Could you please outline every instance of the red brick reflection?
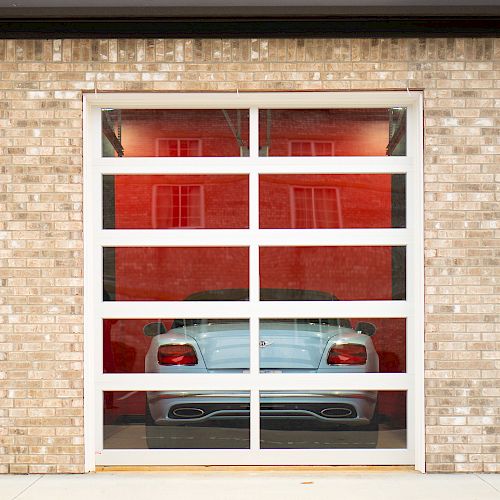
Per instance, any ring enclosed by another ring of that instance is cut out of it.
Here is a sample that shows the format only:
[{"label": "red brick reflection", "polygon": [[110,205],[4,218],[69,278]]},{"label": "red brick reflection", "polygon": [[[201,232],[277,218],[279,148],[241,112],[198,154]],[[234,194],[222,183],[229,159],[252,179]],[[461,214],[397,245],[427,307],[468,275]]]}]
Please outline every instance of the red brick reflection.
[{"label": "red brick reflection", "polygon": [[[129,109],[125,110],[103,110],[103,129],[104,135],[103,156],[146,157],[204,157],[248,156],[248,110],[226,110],[208,109],[202,110],[148,109]],[[118,152],[120,144],[123,149],[122,153]]]},{"label": "red brick reflection", "polygon": [[260,260],[261,288],[276,288],[328,291],[340,300],[392,300],[392,252],[391,247],[347,247],[260,247]]},{"label": "red brick reflection", "polygon": [[213,247],[116,247],[115,252],[115,300],[140,301],[161,301],[184,300],[191,294],[202,291],[229,288],[248,288],[248,248],[236,247],[223,248]]},{"label": "red brick reflection", "polygon": [[[244,175],[118,175],[114,177],[114,206],[104,204],[104,208],[107,212],[104,220],[108,220],[114,212],[114,228],[111,223],[109,229],[187,229],[204,228],[209,229],[240,228],[248,228],[248,177]],[[111,192],[105,189],[104,200],[110,197]]]},{"label": "red brick reflection", "polygon": [[259,128],[261,155],[266,156],[384,156],[388,153],[390,109],[274,109],[269,112],[265,110],[259,110]]},{"label": "red brick reflection", "polygon": [[[392,228],[392,176],[388,174],[368,174],[340,175],[260,175],[260,228]],[[397,207],[403,212],[405,206]]]}]

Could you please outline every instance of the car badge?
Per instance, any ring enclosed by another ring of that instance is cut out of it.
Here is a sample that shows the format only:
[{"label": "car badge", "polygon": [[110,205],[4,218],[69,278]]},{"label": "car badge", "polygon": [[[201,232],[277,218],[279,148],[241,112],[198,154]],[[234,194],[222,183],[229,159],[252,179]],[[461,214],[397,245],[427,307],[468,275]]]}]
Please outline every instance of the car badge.
[{"label": "car badge", "polygon": [[272,344],[272,342],[264,340],[260,340],[259,343],[259,347],[262,348],[266,347]]}]

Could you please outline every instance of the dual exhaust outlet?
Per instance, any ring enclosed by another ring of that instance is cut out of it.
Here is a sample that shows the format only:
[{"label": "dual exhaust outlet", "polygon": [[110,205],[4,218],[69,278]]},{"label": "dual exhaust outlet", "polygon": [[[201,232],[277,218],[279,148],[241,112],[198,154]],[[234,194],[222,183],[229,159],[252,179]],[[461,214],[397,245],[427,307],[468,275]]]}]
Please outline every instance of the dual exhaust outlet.
[{"label": "dual exhaust outlet", "polygon": [[189,419],[200,418],[204,416],[206,412],[202,408],[188,407],[181,407],[179,408],[175,408],[172,412],[173,415],[178,418]]},{"label": "dual exhaust outlet", "polygon": [[[207,413],[204,409],[195,407],[177,407],[172,410],[172,415],[180,419],[193,419],[200,418],[211,413],[219,410],[215,410]],[[352,408],[346,407],[333,407],[322,409],[319,413],[322,417],[334,419],[337,418],[345,418],[354,417],[355,413]],[[284,416],[287,416],[287,411],[283,410]],[[223,411],[227,409],[221,408],[220,410]],[[274,416],[281,416],[275,413]]]}]

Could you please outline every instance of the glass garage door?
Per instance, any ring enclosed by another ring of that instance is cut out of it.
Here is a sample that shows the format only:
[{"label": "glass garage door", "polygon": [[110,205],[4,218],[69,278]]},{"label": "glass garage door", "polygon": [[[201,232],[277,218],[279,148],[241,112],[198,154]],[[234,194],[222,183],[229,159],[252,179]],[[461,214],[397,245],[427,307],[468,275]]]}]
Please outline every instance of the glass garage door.
[{"label": "glass garage door", "polygon": [[420,97],[417,93],[385,93],[99,95],[86,98],[85,199],[86,286],[85,291],[87,469],[97,465],[272,464],[414,464],[423,469],[422,388],[421,147]]}]

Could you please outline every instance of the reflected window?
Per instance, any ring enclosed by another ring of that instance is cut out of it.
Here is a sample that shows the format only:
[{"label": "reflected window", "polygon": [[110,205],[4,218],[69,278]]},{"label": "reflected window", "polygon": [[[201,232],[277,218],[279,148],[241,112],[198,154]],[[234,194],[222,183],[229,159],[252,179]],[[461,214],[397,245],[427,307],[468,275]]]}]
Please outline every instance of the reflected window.
[{"label": "reflected window", "polygon": [[161,138],[156,138],[156,156],[163,157],[191,157],[202,156],[202,143],[200,139],[183,139]]},{"label": "reflected window", "polygon": [[342,228],[340,199],[336,188],[308,187],[295,186],[290,189],[290,196],[292,220],[292,228]]},{"label": "reflected window", "polygon": [[334,141],[289,141],[289,156],[334,156]]},{"label": "reflected window", "polygon": [[153,228],[201,228],[205,227],[204,214],[204,193],[203,186],[199,185],[153,185],[152,208]]}]

